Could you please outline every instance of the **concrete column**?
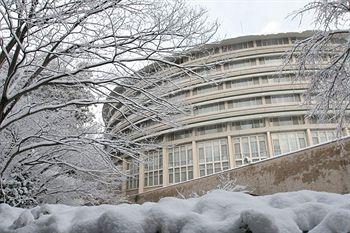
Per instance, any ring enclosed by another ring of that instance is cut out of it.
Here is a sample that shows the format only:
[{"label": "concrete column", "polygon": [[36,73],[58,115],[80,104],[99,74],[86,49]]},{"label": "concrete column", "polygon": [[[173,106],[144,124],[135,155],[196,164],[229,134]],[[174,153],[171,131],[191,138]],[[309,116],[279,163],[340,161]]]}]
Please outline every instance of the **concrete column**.
[{"label": "concrete column", "polygon": [[253,47],[257,47],[255,39],[253,42]]},{"label": "concrete column", "polygon": [[139,166],[139,184],[138,193],[142,193],[144,190],[144,175],[145,177],[144,163],[140,163]]},{"label": "concrete column", "polygon": [[227,111],[229,109],[228,102],[229,101],[225,101],[224,104],[225,110]]},{"label": "concrete column", "polygon": [[194,178],[198,178],[199,176],[199,161],[196,145],[196,141],[192,141],[192,146],[193,162],[193,176]]},{"label": "concrete column", "polygon": [[[265,120],[265,127],[270,127],[270,118],[266,118],[268,117],[264,118]],[[265,103],[265,97],[263,98],[264,100],[264,105]]]},{"label": "concrete column", "polygon": [[[122,190],[122,194],[125,195],[126,195],[127,183],[125,179],[123,182],[122,180],[122,188],[121,186]],[[127,162],[124,158],[122,161],[122,171],[125,173],[127,170]]]},{"label": "concrete column", "polygon": [[311,130],[308,128],[306,131],[307,140],[308,146],[311,146],[313,144],[312,141],[312,137]]},{"label": "concrete column", "polygon": [[228,141],[228,146],[229,158],[230,168],[235,168],[236,166],[234,153],[233,149],[232,138],[230,135],[227,137]]},{"label": "concrete column", "polygon": [[261,65],[260,62],[259,58],[255,58],[256,62],[256,65]]},{"label": "concrete column", "polygon": [[272,139],[271,134],[268,130],[266,137],[267,135],[267,145],[268,149],[269,157],[273,157],[273,150]]},{"label": "concrete column", "polygon": [[169,159],[166,147],[164,147],[162,148],[163,160],[163,186],[168,186],[169,184],[169,168],[168,170]]}]

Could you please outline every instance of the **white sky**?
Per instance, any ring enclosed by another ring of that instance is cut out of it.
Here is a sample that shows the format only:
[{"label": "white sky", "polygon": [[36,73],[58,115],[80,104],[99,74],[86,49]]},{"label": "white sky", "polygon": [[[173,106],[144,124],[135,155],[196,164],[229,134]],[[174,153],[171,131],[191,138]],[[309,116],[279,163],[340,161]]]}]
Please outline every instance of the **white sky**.
[{"label": "white sky", "polygon": [[313,29],[312,22],[312,15],[304,16],[301,25],[300,22],[300,18],[294,20],[290,17],[286,18],[291,13],[301,8],[312,0],[188,0],[189,4],[206,8],[210,18],[212,20],[218,19],[221,26],[217,34],[217,38],[218,40],[246,35],[259,34],[266,34],[283,32],[302,31],[309,29]]}]

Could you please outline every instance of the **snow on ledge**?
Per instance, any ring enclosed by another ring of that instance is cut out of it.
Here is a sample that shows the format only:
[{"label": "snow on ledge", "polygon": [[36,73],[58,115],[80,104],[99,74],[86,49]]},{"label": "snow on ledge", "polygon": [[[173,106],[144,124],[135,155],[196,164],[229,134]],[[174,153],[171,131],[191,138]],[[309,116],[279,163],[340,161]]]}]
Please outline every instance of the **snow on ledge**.
[{"label": "snow on ledge", "polygon": [[279,193],[271,195],[254,197],[243,193],[215,190],[201,197],[186,199],[180,199],[169,197],[161,199],[158,203],[130,204],[74,207],[63,205],[51,205],[47,204],[30,209],[24,209],[11,207],[5,204],[0,204],[0,233],[155,233],[159,232],[166,233],[180,232],[185,233],[193,233],[197,232],[206,233],[218,232],[222,233],[249,232],[248,228],[252,233],[281,233],[308,232],[312,233],[341,232],[350,232],[350,194],[341,195],[332,193],[309,191],[303,191],[284,193]]}]

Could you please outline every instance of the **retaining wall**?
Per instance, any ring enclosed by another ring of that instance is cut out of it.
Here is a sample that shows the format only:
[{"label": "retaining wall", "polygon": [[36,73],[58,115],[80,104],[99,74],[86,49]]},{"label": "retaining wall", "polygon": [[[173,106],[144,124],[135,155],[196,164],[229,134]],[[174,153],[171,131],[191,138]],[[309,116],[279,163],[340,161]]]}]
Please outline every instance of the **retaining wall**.
[{"label": "retaining wall", "polygon": [[318,191],[324,191],[344,194],[350,192],[350,138],[346,138],[336,142],[332,142],[309,148],[249,165],[229,170],[208,176],[185,182],[156,189],[139,194],[130,196],[130,200],[134,202],[141,203],[148,201],[158,201],[160,198],[170,196],[178,196],[191,197],[194,193],[201,195],[219,186],[220,182],[219,176],[235,180],[235,184],[245,186],[252,195],[264,195],[279,192],[293,191],[306,189]]}]

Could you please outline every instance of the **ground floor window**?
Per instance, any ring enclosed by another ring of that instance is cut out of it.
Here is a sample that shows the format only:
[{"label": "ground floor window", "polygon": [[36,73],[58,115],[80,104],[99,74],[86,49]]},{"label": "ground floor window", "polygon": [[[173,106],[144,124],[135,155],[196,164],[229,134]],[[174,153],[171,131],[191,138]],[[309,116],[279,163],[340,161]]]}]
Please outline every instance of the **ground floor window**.
[{"label": "ground floor window", "polygon": [[126,186],[128,190],[135,189],[137,189],[139,186],[139,164],[136,160],[132,159],[128,161],[127,162],[127,170],[126,172],[128,175],[126,182]]},{"label": "ground floor window", "polygon": [[199,168],[200,176],[208,175],[225,170],[229,168],[228,142],[226,138],[222,139],[219,139],[197,142],[197,149],[199,160]]},{"label": "ground floor window", "polygon": [[233,147],[236,166],[239,166],[253,162],[256,162],[264,159],[268,157],[267,143],[267,139],[266,135],[262,134],[263,135],[253,135],[238,137],[234,137],[233,140]]},{"label": "ground floor window", "polygon": [[311,131],[312,137],[313,145],[315,145],[329,141],[334,140],[336,137],[336,132],[333,128],[333,130],[315,130]]},{"label": "ground floor window", "polygon": [[297,132],[293,132],[277,133],[272,133],[271,135],[272,139],[273,149],[274,156],[276,156],[290,152],[295,151],[299,149],[304,148],[307,146],[306,140],[306,136],[305,132],[301,131]]},{"label": "ground floor window", "polygon": [[144,186],[146,187],[162,185],[163,183],[163,159],[162,150],[157,150],[155,151],[147,152],[144,167],[145,172],[144,177]]},{"label": "ground floor window", "polygon": [[192,144],[184,144],[186,145],[182,145],[171,147],[173,148],[168,148],[168,156],[169,180],[169,184],[176,183],[188,180],[193,179],[193,161]]}]

